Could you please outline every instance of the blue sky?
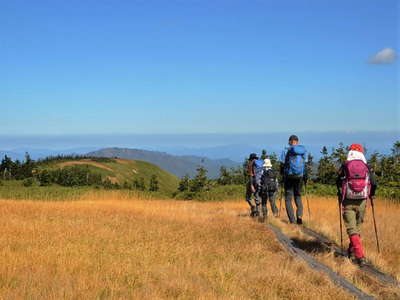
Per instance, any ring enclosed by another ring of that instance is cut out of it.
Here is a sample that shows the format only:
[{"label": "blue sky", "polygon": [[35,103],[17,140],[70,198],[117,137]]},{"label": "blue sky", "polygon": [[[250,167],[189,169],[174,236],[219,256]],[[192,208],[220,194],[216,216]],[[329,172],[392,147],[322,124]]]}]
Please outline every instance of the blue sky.
[{"label": "blue sky", "polygon": [[114,134],[254,133],[292,131],[379,131],[400,130],[399,78],[398,61],[385,64],[368,62],[376,53],[387,48],[399,52],[399,21],[400,7],[398,1],[148,1],[12,1],[0,0],[0,98],[2,110],[0,121],[0,134],[15,135]]}]

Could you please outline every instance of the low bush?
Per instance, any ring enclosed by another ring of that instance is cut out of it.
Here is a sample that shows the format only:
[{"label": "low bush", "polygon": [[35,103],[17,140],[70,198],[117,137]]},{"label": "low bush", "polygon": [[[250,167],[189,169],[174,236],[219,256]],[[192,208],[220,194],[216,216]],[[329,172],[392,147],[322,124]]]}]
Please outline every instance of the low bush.
[{"label": "low bush", "polygon": [[23,185],[23,186],[27,187],[31,187],[34,183],[34,178],[31,177],[29,178],[24,179],[22,183]]}]

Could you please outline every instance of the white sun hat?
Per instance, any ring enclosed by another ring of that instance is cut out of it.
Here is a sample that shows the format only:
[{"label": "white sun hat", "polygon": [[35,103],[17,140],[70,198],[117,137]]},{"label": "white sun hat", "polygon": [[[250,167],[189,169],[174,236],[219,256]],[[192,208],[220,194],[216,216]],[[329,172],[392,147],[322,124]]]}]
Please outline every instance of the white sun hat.
[{"label": "white sun hat", "polygon": [[262,165],[266,168],[271,168],[272,167],[272,163],[271,163],[270,159],[264,159],[264,165]]}]

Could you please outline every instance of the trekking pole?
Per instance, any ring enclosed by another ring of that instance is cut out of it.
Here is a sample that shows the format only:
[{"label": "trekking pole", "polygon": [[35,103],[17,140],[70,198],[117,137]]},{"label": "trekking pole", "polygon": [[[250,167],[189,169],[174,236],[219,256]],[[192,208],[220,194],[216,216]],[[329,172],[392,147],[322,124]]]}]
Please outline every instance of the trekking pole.
[{"label": "trekking pole", "polygon": [[308,213],[309,221],[311,224],[311,213],[310,209],[308,196],[307,193],[307,185],[305,182],[304,189],[305,196],[307,203]]},{"label": "trekking pole", "polygon": [[343,244],[343,234],[342,217],[342,203],[344,199],[344,191],[340,192],[338,189],[338,204],[339,212],[340,234],[341,246],[341,250],[344,251]]},{"label": "trekking pole", "polygon": [[339,198],[338,201],[339,213],[340,227],[340,231],[341,247],[342,252],[343,250],[343,235],[342,218],[342,202]]},{"label": "trekking pole", "polygon": [[375,215],[374,202],[372,197],[370,198],[371,202],[371,205],[373,217],[374,228],[375,232],[377,247],[378,253],[380,253],[380,246],[379,241],[377,228]]},{"label": "trekking pole", "polygon": [[280,203],[278,216],[280,217],[281,213],[282,205],[283,192],[283,188],[281,187]]}]

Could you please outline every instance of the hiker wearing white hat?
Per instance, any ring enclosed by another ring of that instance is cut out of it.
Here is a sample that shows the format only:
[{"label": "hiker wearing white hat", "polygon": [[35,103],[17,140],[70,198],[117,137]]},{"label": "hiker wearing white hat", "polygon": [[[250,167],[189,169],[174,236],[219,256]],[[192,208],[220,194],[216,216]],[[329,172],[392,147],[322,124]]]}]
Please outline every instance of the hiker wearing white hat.
[{"label": "hiker wearing white hat", "polygon": [[262,210],[263,218],[266,219],[268,213],[267,210],[267,199],[270,203],[271,209],[275,217],[278,215],[278,210],[276,205],[275,196],[278,189],[278,175],[276,171],[272,169],[272,164],[270,159],[265,159],[263,166],[264,167],[263,174],[261,180]]},{"label": "hiker wearing white hat", "polygon": [[270,160],[271,159],[266,158],[268,159],[264,159],[264,165],[263,165],[265,169],[269,169],[272,168],[272,164]]}]

